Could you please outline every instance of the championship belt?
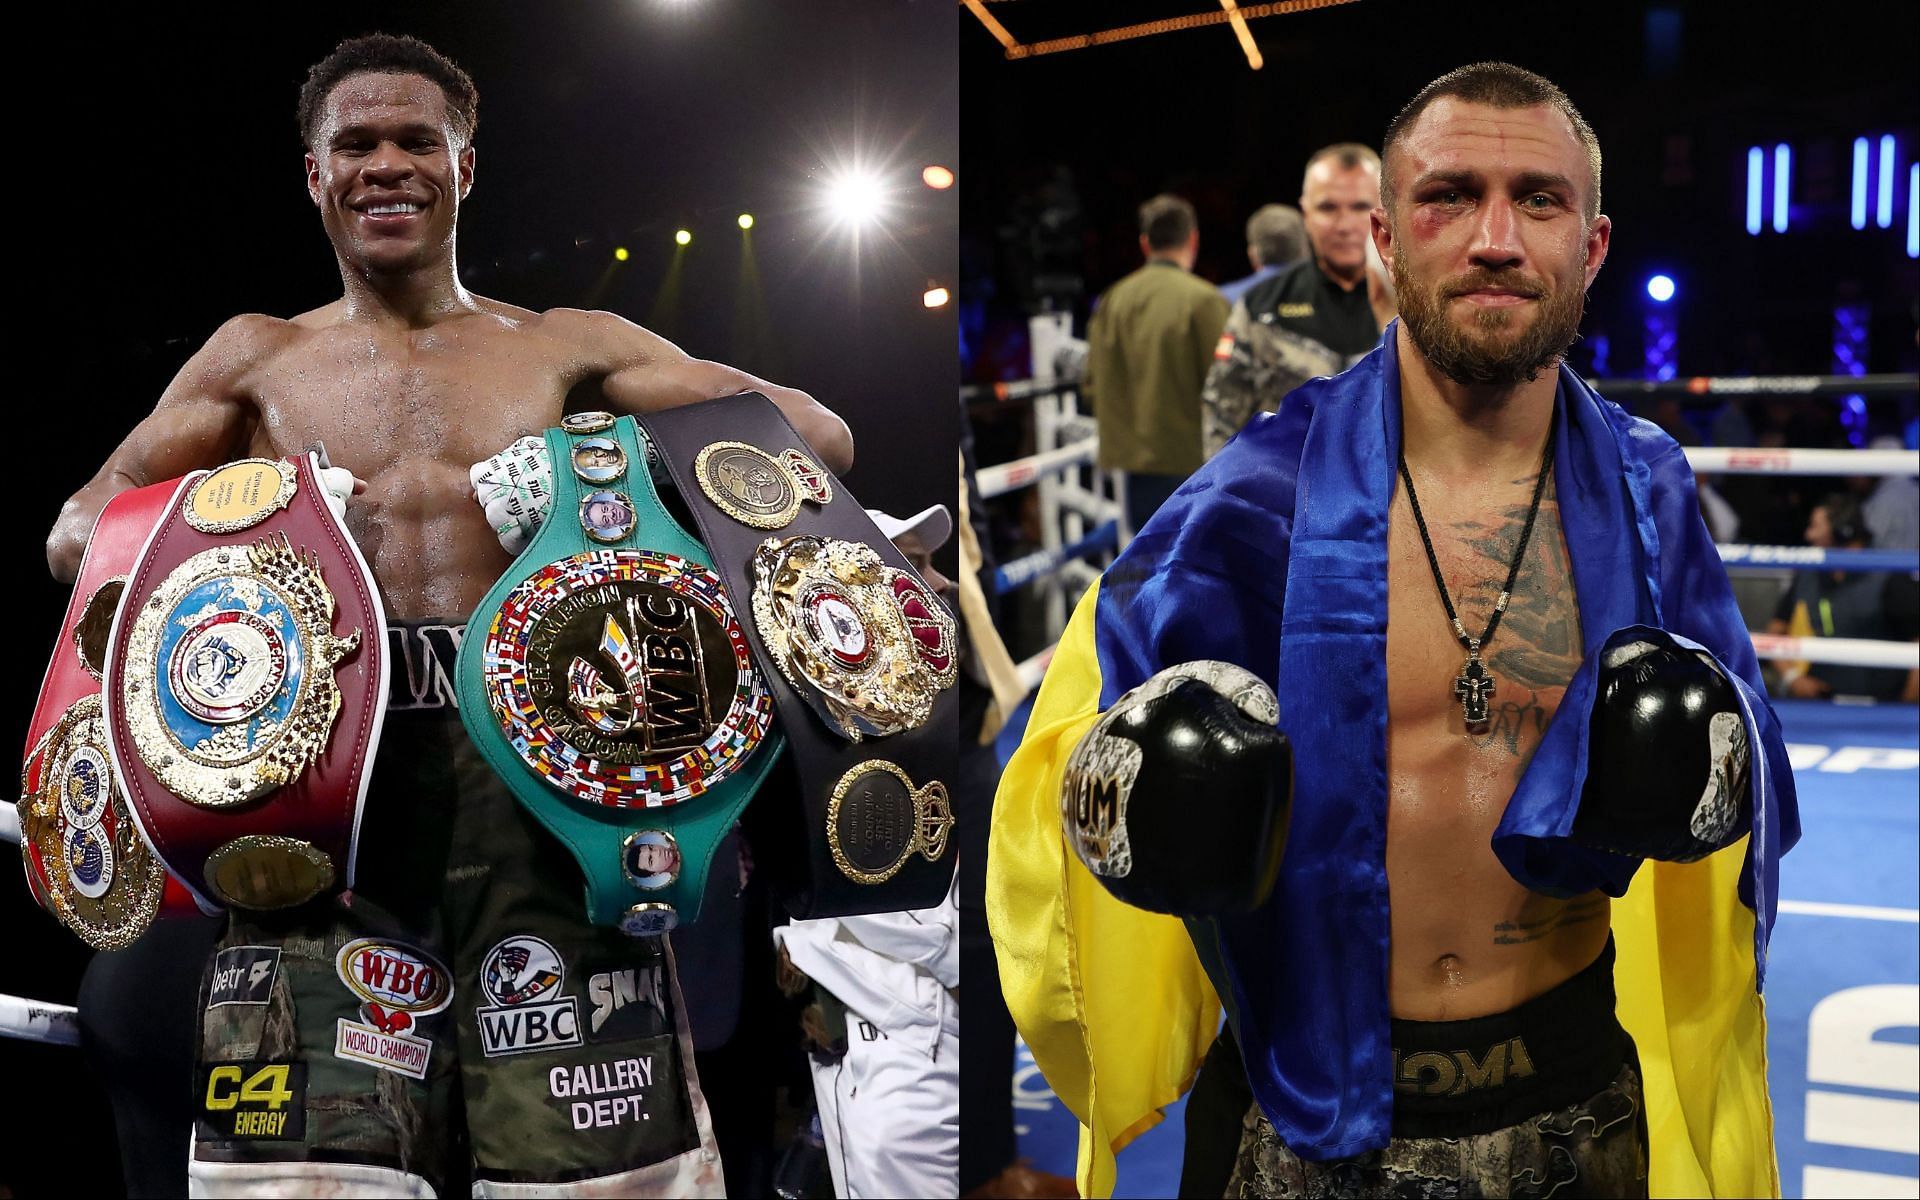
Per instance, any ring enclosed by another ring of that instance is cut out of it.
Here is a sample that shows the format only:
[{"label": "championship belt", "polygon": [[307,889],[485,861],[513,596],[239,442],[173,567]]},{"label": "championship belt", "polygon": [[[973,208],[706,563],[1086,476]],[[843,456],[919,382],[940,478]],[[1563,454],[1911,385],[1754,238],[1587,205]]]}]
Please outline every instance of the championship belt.
[{"label": "championship belt", "polygon": [[207,903],[250,909],[284,909],[353,882],[360,816],[388,696],[384,610],[369,568],[321,492],[315,455],[285,460],[246,459],[183,479],[129,575],[110,639],[103,691],[107,737],[128,796],[130,813],[167,867]]},{"label": "championship belt", "polygon": [[649,476],[650,447],[633,419],[589,412],[568,417],[544,436],[553,464],[552,508],[532,541],[471,616],[456,665],[460,715],[473,741],[524,806],[570,850],[584,874],[588,920],[640,937],[659,935],[698,918],[713,851],[758,789],[781,749],[765,674],[755,667],[745,631],[749,618],[731,601],[704,548],[663,509]]},{"label": "championship belt", "polygon": [[154,855],[128,811],[124,790],[112,764],[102,716],[101,680],[108,639],[127,575],[178,486],[178,480],[119,493],[107,504],[94,526],[31,721],[18,805],[27,878],[36,900],[83,940],[98,949],[119,949],[135,941],[156,917],[189,915],[198,911],[192,896]]},{"label": "championship belt", "polygon": [[946,851],[953,820],[947,788],[957,763],[956,629],[954,619],[838,480],[816,463],[805,443],[770,401],[755,392],[642,416],[736,603],[750,596],[749,640],[772,690],[799,774],[803,831],[790,839],[807,847],[805,877],[783,879],[789,910],[800,918],[931,907],[946,896],[954,865]]}]

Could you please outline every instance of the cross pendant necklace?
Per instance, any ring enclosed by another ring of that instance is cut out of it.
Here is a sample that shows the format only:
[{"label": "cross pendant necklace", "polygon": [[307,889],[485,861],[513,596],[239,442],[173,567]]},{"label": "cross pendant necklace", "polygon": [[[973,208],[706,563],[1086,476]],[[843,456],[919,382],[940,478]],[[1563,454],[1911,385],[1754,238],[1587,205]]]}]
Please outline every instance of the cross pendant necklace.
[{"label": "cross pendant necklace", "polygon": [[1540,471],[1533,492],[1531,503],[1503,585],[1485,629],[1477,638],[1469,635],[1453,605],[1422,513],[1402,448],[1397,467],[1405,486],[1415,521],[1441,598],[1457,638],[1469,653],[1452,685],[1452,694],[1462,705],[1465,725],[1470,733],[1485,733],[1490,723],[1490,702],[1498,682],[1481,657],[1481,648],[1490,640],[1510,602],[1511,594],[1534,525],[1554,459],[1554,444],[1558,413],[1556,408],[1550,420]]}]

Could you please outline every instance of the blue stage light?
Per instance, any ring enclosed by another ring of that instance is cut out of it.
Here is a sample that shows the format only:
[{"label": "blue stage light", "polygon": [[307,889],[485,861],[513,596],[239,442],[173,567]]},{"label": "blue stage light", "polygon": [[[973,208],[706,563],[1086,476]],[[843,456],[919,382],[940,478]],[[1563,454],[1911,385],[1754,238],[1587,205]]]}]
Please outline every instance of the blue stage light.
[{"label": "blue stage light", "polygon": [[1671,300],[1676,292],[1676,284],[1672,278],[1664,274],[1656,274],[1647,279],[1646,290],[1649,297],[1656,302],[1665,303]]},{"label": "blue stage light", "polygon": [[1868,186],[1869,162],[1869,145],[1867,137],[1856,137],[1853,143],[1853,164],[1850,214],[1852,227],[1858,231],[1866,227],[1866,201]]},{"label": "blue stage light", "polygon": [[1895,138],[1891,135],[1882,135],[1879,145],[1880,156],[1876,221],[1879,228],[1890,228],[1892,223],[1893,199],[1893,180],[1895,173]]},{"label": "blue stage light", "polygon": [[1774,147],[1773,228],[1775,232],[1784,233],[1788,230],[1791,163],[1791,150],[1787,143],[1779,143]]}]

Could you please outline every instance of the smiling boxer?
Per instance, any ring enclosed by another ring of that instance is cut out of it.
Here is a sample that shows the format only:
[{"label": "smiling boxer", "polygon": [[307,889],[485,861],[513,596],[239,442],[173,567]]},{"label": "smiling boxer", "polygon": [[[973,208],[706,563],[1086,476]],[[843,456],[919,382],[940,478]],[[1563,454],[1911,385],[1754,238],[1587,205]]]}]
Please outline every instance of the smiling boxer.
[{"label": "smiling boxer", "polygon": [[[457,217],[475,182],[477,91],[466,73],[419,40],[377,34],[344,42],[310,71],[297,107],[308,191],[339,264],[341,298],[291,319],[250,313],[227,321],[181,370],[155,406],[62,511],[46,546],[54,575],[72,581],[99,511],[115,493],[247,456],[290,457],[318,443],[360,482],[346,520],[383,593],[396,658],[390,710],[361,833],[357,891],[278,913],[236,913],[210,967],[263,981],[243,999],[204,989],[192,1186],[197,1194],[441,1194],[539,1188],[545,1193],[720,1195],[721,1174],[665,946],[586,926],[574,862],[510,797],[467,742],[447,684],[464,619],[510,562],[472,496],[468,467],[503,445],[557,424],[571,390],[596,388],[608,409],[640,413],[752,390],[768,395],[827,467],[844,472],[853,457],[847,426],[809,396],[688,353],[610,312],[525,309],[471,293],[459,282],[455,249]],[[574,1004],[596,973],[635,970],[664,980],[615,1027],[589,1029]],[[646,1064],[613,1105],[580,1107],[549,1086],[555,1067],[601,1069],[630,1059]],[[511,994],[488,982],[520,972]]]}]

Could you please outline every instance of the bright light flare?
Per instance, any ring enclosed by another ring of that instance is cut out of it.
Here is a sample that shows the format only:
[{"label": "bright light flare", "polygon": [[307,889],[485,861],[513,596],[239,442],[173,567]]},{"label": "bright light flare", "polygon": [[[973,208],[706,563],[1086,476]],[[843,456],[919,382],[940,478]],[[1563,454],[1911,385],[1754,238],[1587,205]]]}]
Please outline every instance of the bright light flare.
[{"label": "bright light flare", "polygon": [[873,172],[856,168],[841,172],[827,182],[826,201],[831,219],[857,228],[875,223],[883,213],[886,203],[880,178]]},{"label": "bright light flare", "polygon": [[936,309],[944,306],[950,301],[950,295],[948,289],[941,287],[931,287],[923,293],[923,306],[929,309]]},{"label": "bright light flare", "polygon": [[745,230],[750,230],[754,225],[754,218],[751,214],[743,213],[737,217],[737,223],[740,229]]},{"label": "bright light flare", "polygon": [[674,238],[676,245],[683,247],[689,245],[692,239],[692,235],[690,231],[685,229],[681,229],[676,231]]},{"label": "bright light flare", "polygon": [[617,247],[614,252],[614,257],[616,261],[625,262],[629,260],[630,255],[627,247]]},{"label": "bright light flare", "polygon": [[1676,284],[1672,278],[1664,274],[1657,274],[1647,279],[1646,288],[1648,296],[1657,303],[1665,303],[1671,300],[1676,292]]},{"label": "bright light flare", "polygon": [[951,187],[955,181],[955,175],[952,170],[944,166],[936,164],[926,166],[921,173],[922,180],[927,187],[937,190],[943,190]]}]

